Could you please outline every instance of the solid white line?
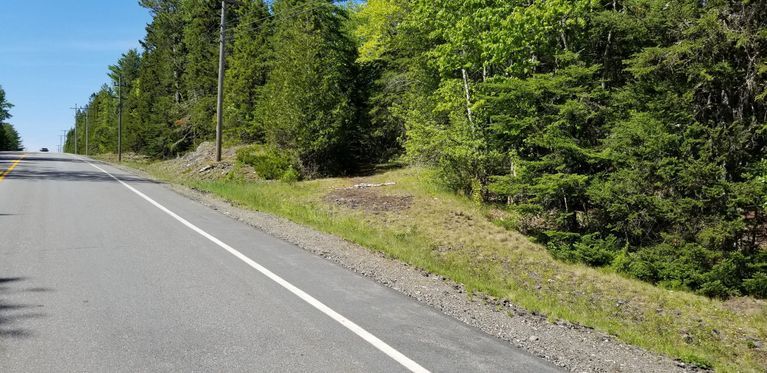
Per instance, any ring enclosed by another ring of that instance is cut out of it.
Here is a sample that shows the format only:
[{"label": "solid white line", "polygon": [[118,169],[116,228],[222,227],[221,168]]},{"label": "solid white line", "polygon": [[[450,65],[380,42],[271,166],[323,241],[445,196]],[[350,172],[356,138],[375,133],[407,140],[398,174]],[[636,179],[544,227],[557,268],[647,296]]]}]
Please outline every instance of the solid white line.
[{"label": "solid white line", "polygon": [[235,249],[176,214],[133,187],[124,182],[102,168],[83,159],[86,163],[103,172],[142,198],[189,228],[227,251],[301,299],[339,323],[393,359],[412,372],[429,372],[429,371],[358,325],[332,309],[310,295],[251,259]]}]

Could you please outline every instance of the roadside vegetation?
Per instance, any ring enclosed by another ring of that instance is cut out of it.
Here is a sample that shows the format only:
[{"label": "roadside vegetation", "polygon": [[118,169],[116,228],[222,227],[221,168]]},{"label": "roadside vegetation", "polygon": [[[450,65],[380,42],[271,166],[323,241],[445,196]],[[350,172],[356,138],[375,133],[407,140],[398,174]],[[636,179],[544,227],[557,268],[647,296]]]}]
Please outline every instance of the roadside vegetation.
[{"label": "roadside vegetation", "polygon": [[12,124],[5,122],[12,117],[10,110],[13,106],[6,98],[6,93],[0,85],[0,151],[13,151],[22,150],[23,147],[20,136]]},{"label": "roadside vegetation", "polygon": [[[251,206],[334,232],[370,247],[537,310],[615,333],[624,339],[690,361],[726,368],[764,366],[764,311],[759,300],[767,298],[767,56],[767,6],[764,1],[571,0],[539,1],[373,0],[343,3],[326,0],[242,0],[230,8],[225,109],[226,141],[237,147],[228,166],[216,165],[186,182]],[[117,94],[123,97],[124,148],[153,160],[179,157],[213,138],[216,90],[218,1],[140,0],[153,16],[141,49],[128,51],[109,69],[111,82],[92,95],[89,107],[77,116],[76,127],[90,123],[89,142],[73,140],[87,131],[70,131],[65,149],[82,154],[88,142],[90,154],[115,152]],[[321,189],[342,181],[333,177],[371,174],[377,166],[391,161],[415,166],[383,175],[401,180],[417,204],[428,195],[446,206],[422,205],[399,221],[374,222],[340,206],[330,209],[319,201]],[[740,313],[727,306],[742,303],[758,305]],[[215,172],[231,176],[227,182],[211,176]],[[687,322],[694,318],[712,330]],[[454,226],[435,224],[449,218]]]},{"label": "roadside vegetation", "polygon": [[[440,181],[437,170],[419,167],[396,169],[365,177],[333,178],[294,182],[253,180],[253,170],[230,156],[219,165],[212,161],[213,148],[206,143],[199,151],[175,160],[156,162],[131,158],[130,165],[148,172],[155,177],[214,194],[244,208],[270,213],[336,235],[393,258],[465,284],[468,293],[477,292],[508,300],[530,311],[544,315],[553,322],[564,320],[607,332],[626,342],[696,365],[722,371],[762,371],[767,364],[767,302],[749,297],[736,297],[723,301],[685,292],[663,289],[623,275],[612,269],[598,269],[558,260],[542,245],[506,227],[519,218],[519,213],[507,208],[474,203],[470,198],[457,195]],[[384,185],[365,188],[363,184]],[[112,155],[101,159],[115,160]]]}]

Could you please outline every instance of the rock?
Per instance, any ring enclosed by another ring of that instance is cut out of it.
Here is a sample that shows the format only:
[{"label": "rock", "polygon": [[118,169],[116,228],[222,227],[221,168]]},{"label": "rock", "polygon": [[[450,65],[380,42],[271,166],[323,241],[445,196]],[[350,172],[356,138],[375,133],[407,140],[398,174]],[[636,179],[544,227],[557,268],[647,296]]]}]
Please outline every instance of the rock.
[{"label": "rock", "polygon": [[539,340],[539,337],[534,335],[532,337],[531,335],[528,339],[529,342],[535,342]]}]

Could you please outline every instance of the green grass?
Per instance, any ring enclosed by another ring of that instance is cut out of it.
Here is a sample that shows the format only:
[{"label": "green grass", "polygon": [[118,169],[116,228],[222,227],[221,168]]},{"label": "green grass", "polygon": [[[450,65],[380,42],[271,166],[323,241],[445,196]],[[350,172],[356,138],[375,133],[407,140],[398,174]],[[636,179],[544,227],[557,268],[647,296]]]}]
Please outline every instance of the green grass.
[{"label": "green grass", "polygon": [[[166,162],[131,164],[161,179],[212,193],[243,207],[276,215],[346,239],[399,260],[464,284],[467,289],[510,300],[517,305],[545,315],[552,321],[561,319],[607,332],[626,342],[690,363],[723,371],[765,371],[767,367],[767,350],[754,348],[753,338],[767,344],[767,307],[763,301],[746,298],[720,301],[684,292],[674,292],[621,276],[609,270],[559,262],[551,257],[546,250],[525,237],[498,224],[497,216],[509,213],[476,204],[441,188],[431,170],[416,168],[401,169],[370,177],[350,179],[334,178],[293,183],[271,182],[241,182],[235,177],[214,181],[202,181],[178,172]],[[374,193],[414,196],[413,206],[405,211],[375,213],[341,207],[326,201],[325,196],[336,188],[362,182],[380,182],[395,181],[395,186],[374,189]]]}]

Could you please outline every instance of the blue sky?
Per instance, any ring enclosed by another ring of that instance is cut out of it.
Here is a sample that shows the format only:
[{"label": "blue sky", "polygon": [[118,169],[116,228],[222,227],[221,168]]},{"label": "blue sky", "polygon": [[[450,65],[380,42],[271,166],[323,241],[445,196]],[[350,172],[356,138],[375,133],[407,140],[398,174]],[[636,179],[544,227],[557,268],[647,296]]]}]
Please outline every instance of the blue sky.
[{"label": "blue sky", "polygon": [[150,21],[149,12],[138,5],[138,0],[3,0],[0,12],[0,84],[6,92],[8,100],[16,106],[10,111],[13,116],[10,121],[19,131],[27,149],[35,151],[42,147],[57,151],[61,130],[72,127],[74,112],[69,107],[86,104],[90,94],[107,82],[107,66],[113,64],[127,49],[140,47],[139,40],[143,38],[146,24]]}]

